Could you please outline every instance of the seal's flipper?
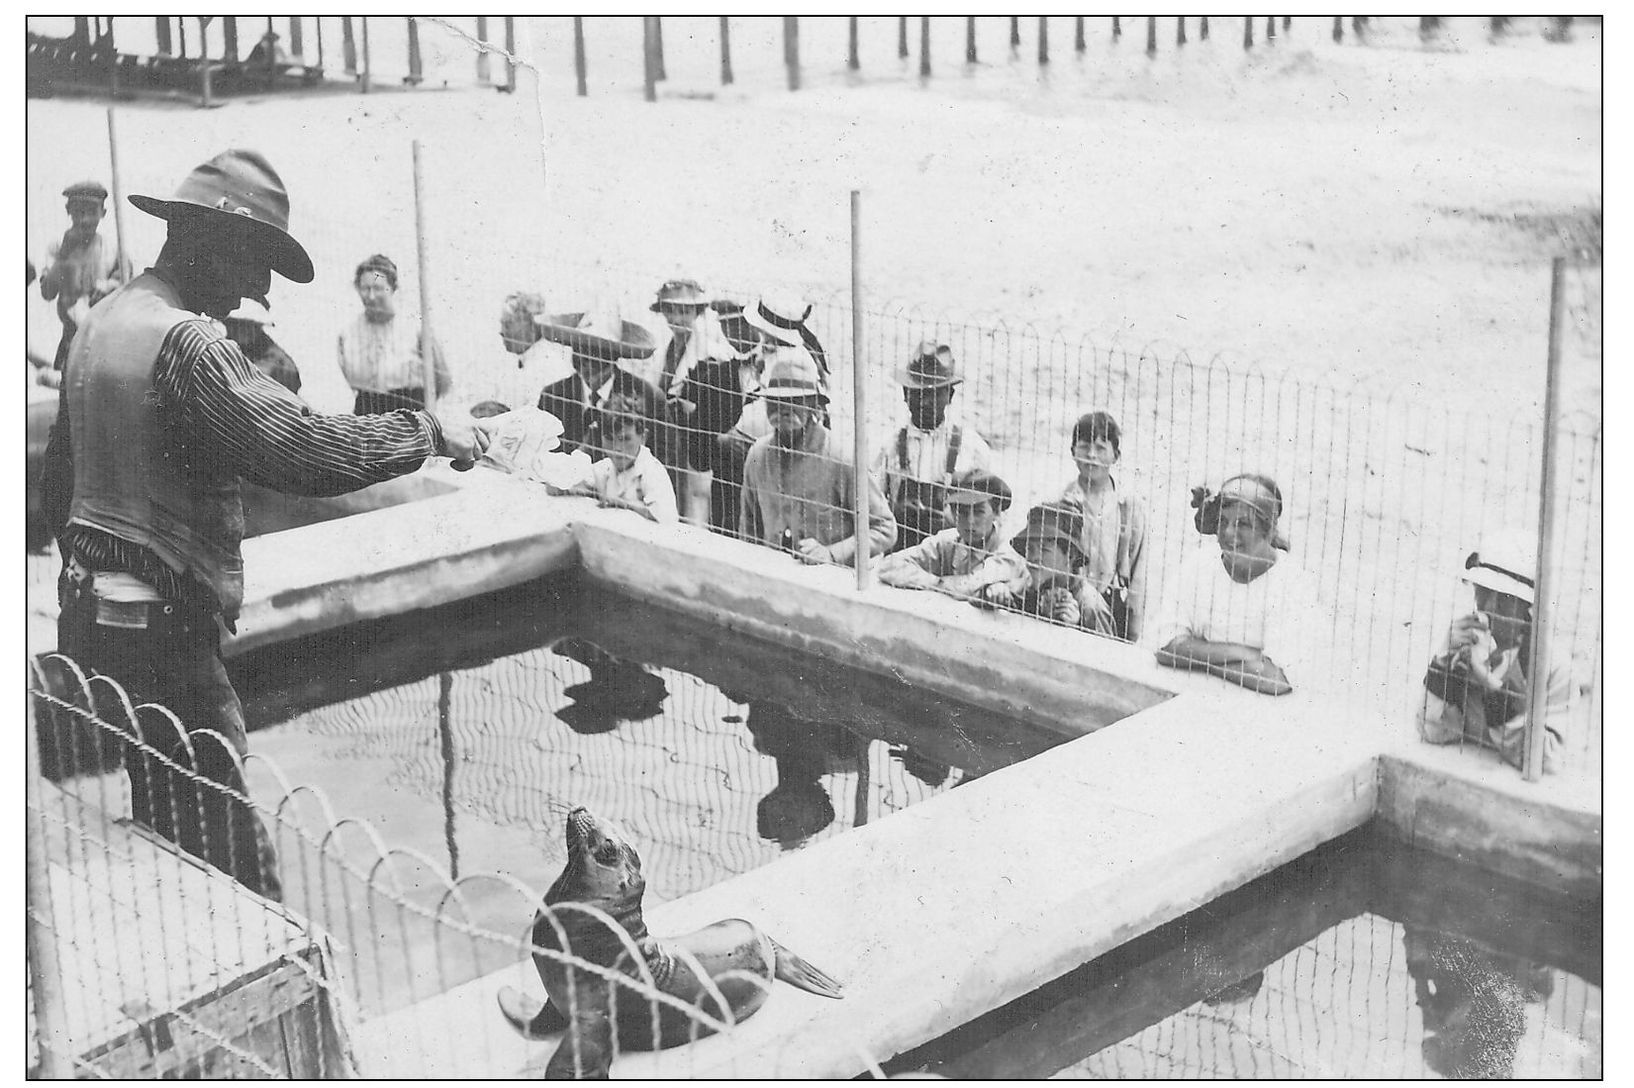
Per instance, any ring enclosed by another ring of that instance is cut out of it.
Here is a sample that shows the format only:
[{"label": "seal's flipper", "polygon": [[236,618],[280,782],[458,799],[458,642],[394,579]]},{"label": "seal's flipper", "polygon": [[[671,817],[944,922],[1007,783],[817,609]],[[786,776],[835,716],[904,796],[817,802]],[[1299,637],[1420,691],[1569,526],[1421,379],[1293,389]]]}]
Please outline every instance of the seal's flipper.
[{"label": "seal's flipper", "polygon": [[825,973],[784,947],[774,939],[769,939],[775,951],[775,978],[817,995],[838,999],[843,998],[841,985]]},{"label": "seal's flipper", "polygon": [[513,1028],[526,1039],[537,1040],[564,1031],[569,1022],[547,1001],[543,1001],[525,994],[509,986],[504,986],[498,994],[498,1002],[502,1013]]},{"label": "seal's flipper", "polygon": [[613,1024],[608,1012],[605,989],[598,993],[581,995],[585,999],[576,1010],[577,1015],[546,1066],[545,1079],[609,1079],[613,1048]]}]

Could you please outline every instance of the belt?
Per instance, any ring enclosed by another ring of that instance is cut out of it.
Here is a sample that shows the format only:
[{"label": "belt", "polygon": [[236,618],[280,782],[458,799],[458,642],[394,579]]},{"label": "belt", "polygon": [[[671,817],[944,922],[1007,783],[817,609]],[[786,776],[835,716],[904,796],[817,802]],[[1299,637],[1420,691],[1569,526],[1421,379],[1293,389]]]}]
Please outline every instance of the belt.
[{"label": "belt", "polygon": [[99,595],[95,588],[97,573],[81,564],[76,558],[70,558],[63,573],[77,594],[87,594],[95,603],[95,623],[100,626],[137,630],[142,630],[164,626],[185,629],[200,627],[213,620],[213,616],[203,615],[195,609],[185,609],[178,602],[163,600],[129,601],[110,600]]}]

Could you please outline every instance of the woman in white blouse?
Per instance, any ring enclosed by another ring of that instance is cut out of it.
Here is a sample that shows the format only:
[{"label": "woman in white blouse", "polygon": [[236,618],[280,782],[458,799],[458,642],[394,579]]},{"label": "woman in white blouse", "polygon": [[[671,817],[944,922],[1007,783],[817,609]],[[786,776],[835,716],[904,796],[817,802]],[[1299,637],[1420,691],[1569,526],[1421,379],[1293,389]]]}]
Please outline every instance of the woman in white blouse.
[{"label": "woman in white blouse", "polygon": [[439,345],[431,338],[424,337],[418,323],[399,318],[395,303],[398,286],[398,268],[388,257],[376,254],[363,261],[356,269],[353,283],[363,304],[363,312],[340,333],[338,341],[339,364],[346,379],[356,393],[354,415],[375,414],[401,408],[425,407],[424,351],[429,351],[434,366],[437,397],[444,397],[451,386],[451,376]]}]

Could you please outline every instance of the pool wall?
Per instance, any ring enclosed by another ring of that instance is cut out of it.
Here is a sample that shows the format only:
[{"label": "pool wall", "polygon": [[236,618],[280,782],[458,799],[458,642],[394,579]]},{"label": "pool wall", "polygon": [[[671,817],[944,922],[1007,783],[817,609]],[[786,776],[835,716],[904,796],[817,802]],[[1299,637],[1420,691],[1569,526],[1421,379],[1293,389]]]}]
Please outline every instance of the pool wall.
[{"label": "pool wall", "polygon": [[[1147,651],[926,595],[880,587],[857,592],[850,571],[801,567],[786,556],[686,527],[661,529],[583,500],[543,501],[536,488],[478,472],[461,493],[264,537],[245,544],[252,590],[235,650],[477,594],[581,564],[588,577],[704,620],[874,670],[887,670],[953,697],[1085,735],[902,812],[649,912],[652,932],[673,935],[726,916],[745,915],[846,983],[847,999],[834,1003],[781,986],[762,1012],[734,1033],[655,1055],[627,1055],[616,1070],[622,1076],[850,1076],[939,1035],[1377,816],[1408,840],[1535,883],[1600,888],[1599,798],[1560,780],[1533,786],[1483,756],[1406,743],[1397,724],[1310,692],[1268,699],[1210,679],[1157,668]],[[368,1076],[392,1076],[406,1036],[459,1035],[492,1020],[496,974],[362,1027],[357,1045]],[[551,1048],[518,1042],[451,1070],[417,1069],[417,1075],[517,1075],[538,1071]]]}]

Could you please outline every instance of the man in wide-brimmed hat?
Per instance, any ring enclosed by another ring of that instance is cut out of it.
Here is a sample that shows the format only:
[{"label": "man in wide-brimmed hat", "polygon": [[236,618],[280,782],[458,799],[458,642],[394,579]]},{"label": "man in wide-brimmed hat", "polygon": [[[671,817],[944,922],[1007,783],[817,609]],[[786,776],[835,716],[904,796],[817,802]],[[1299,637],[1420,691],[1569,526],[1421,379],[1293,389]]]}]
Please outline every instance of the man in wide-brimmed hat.
[{"label": "man in wide-brimmed hat", "polygon": [[[773,432],[753,444],[746,458],[740,506],[740,530],[746,538],[786,549],[804,562],[849,564],[855,557],[853,507],[855,476],[849,451],[819,422],[818,415],[826,401],[815,362],[804,348],[789,346],[770,351],[761,392]],[[876,479],[866,477],[870,554],[883,554],[895,539],[896,527]]]},{"label": "man in wide-brimmed hat", "polygon": [[647,329],[609,309],[595,311],[540,315],[536,320],[542,339],[569,347],[574,374],[544,387],[537,406],[562,422],[561,451],[568,454],[582,447],[591,457],[599,457],[603,446],[599,407],[614,395],[635,403],[648,423],[647,440],[654,455],[670,469],[680,464],[664,398],[657,388],[621,365],[623,361],[647,359],[655,349],[655,339]]},{"label": "man in wide-brimmed hat", "polygon": [[89,309],[118,286],[122,280],[117,249],[100,235],[99,226],[105,216],[106,188],[99,182],[88,180],[69,185],[62,191],[71,224],[58,243],[52,243],[39,277],[42,297],[49,302],[54,299],[63,330],[52,366],[54,371],[61,371],[75,332]]},{"label": "man in wide-brimmed hat", "polygon": [[907,548],[951,527],[944,499],[947,486],[955,474],[972,470],[991,471],[992,454],[988,445],[974,427],[949,417],[949,408],[963,379],[950,347],[925,340],[918,344],[911,359],[895,371],[908,411],[908,421],[896,430],[888,441],[881,443],[873,465],[899,526],[897,549]]},{"label": "man in wide-brimmed hat", "polygon": [[944,497],[954,527],[938,532],[909,549],[896,551],[882,560],[877,574],[883,584],[915,589],[932,589],[984,606],[1010,605],[1027,586],[1027,564],[1000,534],[999,521],[1011,504],[1011,490],[1003,479],[985,470],[968,470],[954,477]]},{"label": "man in wide-brimmed hat", "polygon": [[[1473,588],[1475,607],[1453,620],[1445,643],[1431,661],[1424,679],[1425,696],[1419,719],[1420,735],[1432,744],[1467,743],[1495,748],[1502,759],[1518,768],[1524,765],[1526,724],[1531,688],[1534,583],[1537,566],[1535,538],[1521,529],[1509,529],[1489,534],[1466,559],[1463,580]],[[1545,732],[1543,771],[1558,771],[1570,722],[1571,686],[1569,669],[1547,662],[1547,693],[1542,727]]]},{"label": "man in wide-brimmed hat", "polygon": [[[321,416],[251,363],[215,321],[229,317],[245,298],[265,304],[273,272],[298,284],[313,280],[312,261],[288,231],[289,201],[278,173],[256,152],[231,150],[192,170],[170,200],[131,195],[131,204],[168,222],[167,239],[154,265],[92,309],[72,342],[45,471],[47,506],[65,558],[60,588],[59,649],[87,671],[107,674],[126,688],[132,703],[156,702],[176,714],[193,736],[160,746],[160,754],[242,795],[244,784],[237,760],[247,751],[242,708],[220,660],[220,627],[233,630],[243,596],[241,479],[290,493],[332,496],[412,471],[436,454],[467,462],[481,455],[487,436],[479,425],[406,410],[368,417]],[[198,804],[174,804],[182,783],[156,759],[128,753],[134,818],[252,888],[276,898],[281,888],[272,847],[253,811],[215,788],[197,788]]]}]

